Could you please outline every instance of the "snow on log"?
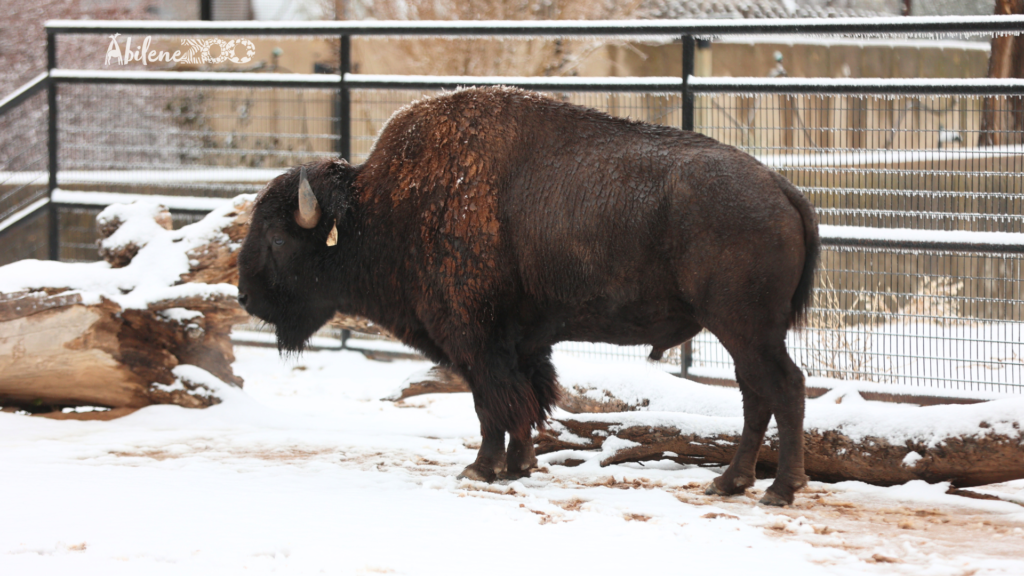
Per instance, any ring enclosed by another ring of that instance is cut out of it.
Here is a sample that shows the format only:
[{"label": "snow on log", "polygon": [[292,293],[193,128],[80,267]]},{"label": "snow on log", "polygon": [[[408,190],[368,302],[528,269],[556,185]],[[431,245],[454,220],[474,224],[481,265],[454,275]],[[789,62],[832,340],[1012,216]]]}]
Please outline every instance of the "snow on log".
[{"label": "snow on log", "polygon": [[[814,480],[833,482],[855,480],[877,485],[892,485],[914,480],[933,482],[949,481],[955,487],[968,487],[1024,478],[1024,430],[1024,398],[1011,398],[973,404],[921,406],[864,400],[856,391],[844,388],[807,401],[805,424],[806,472]],[[729,464],[743,430],[742,405],[738,390],[703,385],[651,370],[639,374],[606,366],[588,370],[574,364],[564,371],[563,382],[591,382],[591,397],[598,391],[625,401],[636,409],[628,412],[596,414],[557,414],[537,438],[537,453],[548,454],[548,462],[578,463],[593,461],[600,465],[668,459],[679,463],[708,466]],[[771,475],[779,459],[775,424],[771,424],[759,454],[759,472]],[[638,400],[646,392],[646,406]]]},{"label": "snow on log", "polygon": [[[570,388],[560,387],[557,407],[571,413],[600,413],[629,411],[639,409],[647,404],[648,400],[642,400],[635,406],[616,397],[606,390],[599,390],[584,384],[574,384]],[[449,369],[441,366],[434,366],[429,369],[413,374],[393,393],[381,399],[383,401],[399,401],[422,394],[470,392],[470,388],[463,378]]]},{"label": "snow on log", "polygon": [[[807,473],[812,479],[831,482],[853,480],[879,485],[901,484],[911,480],[948,481],[957,487],[968,487],[1024,478],[1024,435],[1020,423],[1024,418],[1024,397],[969,404],[922,406],[863,400],[857,392],[846,387],[807,401],[805,444]],[[639,366],[591,365],[567,356],[556,356],[556,365],[562,385],[561,410],[536,437],[538,454],[547,454],[548,463],[579,464],[590,461],[599,466],[653,460],[672,460],[682,464],[717,466],[729,464],[742,431],[742,405],[739,390],[700,384],[673,376],[654,368]],[[446,369],[435,367],[410,377],[397,391],[383,400],[397,401],[421,394],[470,391],[463,380]],[[771,476],[779,458],[774,423],[769,430],[759,456],[759,473]]]},{"label": "snow on log", "polygon": [[418,395],[434,393],[447,393],[470,392],[468,385],[462,377],[446,368],[437,365],[426,370],[418,372],[407,378],[399,388],[389,396],[381,399],[383,401],[399,401]]},{"label": "snow on log", "polygon": [[[0,268],[0,406],[53,407],[92,405],[114,408],[135,408],[160,402],[198,408],[219,402],[217,386],[241,386],[242,380],[232,372],[233,353],[230,335],[232,327],[250,319],[237,303],[237,254],[246,235],[252,195],[226,200],[203,220],[176,231],[172,230],[170,212],[162,205],[146,200],[108,206],[97,216],[98,250],[103,262],[72,263],[26,260]],[[331,322],[335,327],[372,334],[388,334],[366,319],[337,315]]]},{"label": "snow on log", "polygon": [[[811,480],[831,482],[854,480],[882,486],[900,484],[912,480],[924,480],[930,483],[948,481],[957,487],[977,486],[1024,478],[1024,439],[1019,428],[1003,433],[989,432],[982,421],[976,433],[940,438],[916,438],[894,443],[883,436],[870,436],[860,439],[850,437],[841,431],[809,428],[805,431],[805,467]],[[537,440],[538,455],[566,450],[563,461],[580,461],[581,451],[600,451],[600,465],[657,460],[671,460],[681,464],[725,466],[730,462],[742,432],[742,423],[730,418],[709,421],[706,417],[681,414],[648,413],[638,418],[634,414],[571,415],[555,418],[547,429],[540,431]],[[758,468],[770,476],[778,463],[778,439],[771,430],[759,453]]]},{"label": "snow on log", "polygon": [[89,405],[116,408],[135,408],[159,402],[199,408],[218,403],[223,386],[241,386],[242,380],[232,372],[233,355],[230,334],[232,326],[249,318],[236,302],[236,254],[247,229],[248,197],[240,197],[201,221],[176,231],[170,229],[170,214],[164,207],[148,202],[110,206],[97,217],[101,263],[73,263],[25,260],[0,268],[0,404],[40,408]]}]

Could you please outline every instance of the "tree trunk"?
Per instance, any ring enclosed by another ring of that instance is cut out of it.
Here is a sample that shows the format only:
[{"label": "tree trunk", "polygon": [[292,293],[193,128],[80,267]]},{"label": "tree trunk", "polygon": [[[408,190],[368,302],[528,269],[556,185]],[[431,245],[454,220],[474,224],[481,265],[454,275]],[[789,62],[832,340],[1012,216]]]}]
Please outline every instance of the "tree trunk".
[{"label": "tree trunk", "polygon": [[[1017,97],[1005,98],[1009,110],[998,110],[999,104],[1004,98],[986,97],[983,102],[983,107],[979,130],[978,145],[983,146],[1007,145],[1021,142],[1021,132],[1024,128],[1024,99]],[[1003,35],[992,37],[988,78],[1024,78],[1024,35]],[[995,15],[1024,14],[1024,0],[996,0]]]}]

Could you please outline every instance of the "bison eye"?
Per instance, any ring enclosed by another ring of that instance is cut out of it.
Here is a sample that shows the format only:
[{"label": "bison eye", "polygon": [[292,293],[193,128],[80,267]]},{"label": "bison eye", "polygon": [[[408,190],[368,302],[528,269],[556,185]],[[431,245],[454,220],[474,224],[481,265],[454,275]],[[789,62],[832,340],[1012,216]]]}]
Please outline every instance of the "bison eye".
[{"label": "bison eye", "polygon": [[274,237],[273,242],[276,246],[281,246],[285,243],[284,239],[280,238],[275,238]]}]

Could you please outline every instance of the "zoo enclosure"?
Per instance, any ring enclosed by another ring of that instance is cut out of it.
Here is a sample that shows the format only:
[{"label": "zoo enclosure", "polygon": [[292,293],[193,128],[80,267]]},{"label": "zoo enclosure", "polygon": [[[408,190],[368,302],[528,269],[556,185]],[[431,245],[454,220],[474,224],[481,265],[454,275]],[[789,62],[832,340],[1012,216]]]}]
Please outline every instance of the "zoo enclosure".
[{"label": "zoo enclosure", "polygon": [[[20,135],[0,141],[0,239],[9,258],[96,259],[92,221],[103,205],[132,198],[128,193],[155,195],[172,210],[179,225],[201,216],[228,195],[256,191],[285,166],[334,153],[358,162],[366,156],[375,133],[394,110],[423,95],[464,85],[503,84],[538,90],[610,112],[702,132],[747,151],[792,180],[816,205],[822,223],[823,257],[808,327],[790,337],[791,355],[814,378],[856,381],[860,389],[975,397],[1024,391],[1021,345],[1024,238],[1024,151],[1021,140],[1021,80],[798,78],[704,78],[692,76],[696,40],[728,35],[787,34],[905,36],[1018,32],[1024,24],[1022,17],[951,18],[928,18],[737,21],[502,22],[48,22],[48,71],[0,103],[0,133]],[[681,45],[681,73],[678,77],[603,78],[391,76],[350,73],[353,36],[515,38],[534,37],[674,38]],[[114,34],[195,35],[336,36],[339,67],[326,74],[59,69],[58,39]],[[731,379],[730,358],[711,335],[703,332],[687,347],[667,356],[666,368],[704,379]],[[559,349],[592,356],[642,360],[646,351],[567,342]]]}]

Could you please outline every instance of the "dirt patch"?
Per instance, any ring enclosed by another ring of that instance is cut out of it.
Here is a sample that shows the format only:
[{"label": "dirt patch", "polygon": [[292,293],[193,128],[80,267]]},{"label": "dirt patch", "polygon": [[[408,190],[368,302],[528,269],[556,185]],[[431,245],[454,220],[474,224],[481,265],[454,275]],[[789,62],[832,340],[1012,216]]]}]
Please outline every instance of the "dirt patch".
[{"label": "dirt patch", "polygon": [[652,517],[648,515],[635,513],[627,513],[623,515],[623,516],[626,521],[634,521],[645,522],[649,521]]},{"label": "dirt patch", "polygon": [[128,458],[135,457],[149,458],[160,461],[175,458],[188,457],[206,454],[215,454],[233,458],[253,458],[268,461],[292,461],[307,460],[337,452],[332,449],[305,449],[297,448],[266,450],[226,449],[199,447],[193,447],[188,451],[172,451],[164,449],[148,449],[110,452],[111,455]]},{"label": "dirt patch", "polygon": [[726,519],[739,520],[739,517],[730,514],[722,513],[708,513],[701,516],[701,518],[712,519]]},{"label": "dirt patch", "polygon": [[[857,554],[865,561],[878,563],[923,562],[928,555],[1015,558],[1024,557],[1024,523],[1009,516],[981,511],[968,499],[961,508],[948,506],[938,507],[874,502],[866,498],[859,502],[857,495],[847,495],[849,501],[826,489],[799,494],[794,506],[773,510],[776,522],[765,526],[767,533],[782,537],[800,538],[815,546],[835,547],[850,551],[861,551]],[[750,490],[747,495],[734,499],[739,506],[745,500],[751,503],[761,495]]]},{"label": "dirt patch", "polygon": [[579,511],[588,501],[577,498],[573,498],[569,500],[559,501],[553,501],[552,503],[562,508],[567,511]]}]

